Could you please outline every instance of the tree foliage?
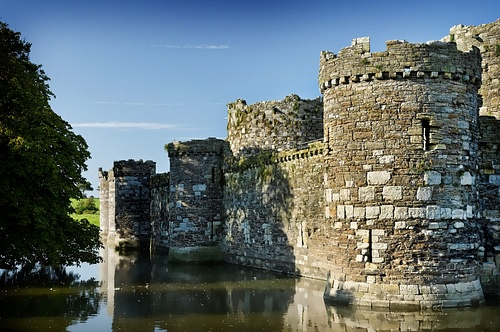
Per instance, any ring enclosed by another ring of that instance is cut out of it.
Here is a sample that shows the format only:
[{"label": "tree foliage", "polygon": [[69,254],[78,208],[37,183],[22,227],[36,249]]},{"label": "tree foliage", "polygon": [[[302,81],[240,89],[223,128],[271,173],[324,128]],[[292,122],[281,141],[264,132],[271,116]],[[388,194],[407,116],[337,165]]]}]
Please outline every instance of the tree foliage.
[{"label": "tree foliage", "polygon": [[99,208],[96,204],[96,199],[92,196],[78,200],[74,208],[76,214],[96,214],[99,212]]},{"label": "tree foliage", "polygon": [[82,198],[81,183],[88,183],[82,175],[82,171],[86,170],[86,161],[90,156],[87,145],[83,137],[72,132],[72,127],[51,109],[49,102],[53,95],[48,86],[48,78],[40,66],[31,62],[29,56],[31,45],[23,40],[19,32],[12,31],[7,24],[0,21],[0,233],[2,237],[0,244],[0,268],[9,268],[18,265],[33,265],[39,263],[45,265],[72,264],[84,262],[96,263],[99,259],[97,251],[100,245],[99,228],[85,221],[76,221],[69,216],[72,211],[69,198]]}]

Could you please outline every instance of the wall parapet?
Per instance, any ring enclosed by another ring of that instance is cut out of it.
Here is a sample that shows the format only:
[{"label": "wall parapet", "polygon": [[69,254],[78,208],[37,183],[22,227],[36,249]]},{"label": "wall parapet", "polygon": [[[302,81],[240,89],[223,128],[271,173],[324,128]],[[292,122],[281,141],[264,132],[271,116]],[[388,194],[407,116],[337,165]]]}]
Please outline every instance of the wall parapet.
[{"label": "wall parapet", "polygon": [[226,171],[229,172],[241,171],[262,166],[274,164],[279,164],[294,160],[303,159],[319,156],[323,156],[324,148],[323,138],[310,142],[308,142],[297,149],[292,149],[276,152],[268,150],[257,152],[251,155],[230,156],[226,156]]},{"label": "wall parapet", "polygon": [[205,140],[193,140],[185,142],[174,141],[165,145],[165,149],[168,153],[170,157],[176,157],[188,155],[194,155],[213,154],[221,156],[224,152],[224,144],[221,144],[221,140],[216,138],[211,137]]},{"label": "wall parapet", "polygon": [[386,52],[370,52],[370,44],[369,37],[354,39],[351,46],[341,50],[338,56],[331,52],[321,51],[320,62],[319,85],[322,93],[327,89],[337,85],[371,81],[376,80],[423,79],[430,83],[434,80],[445,79],[461,81],[479,85],[481,81],[481,69],[477,61],[480,52],[477,48],[473,48],[468,52],[462,52],[458,50],[456,44],[437,41],[430,42],[423,44],[414,44],[404,41],[394,40],[386,42],[387,48]]},{"label": "wall parapet", "polygon": [[247,105],[246,101],[241,99],[228,104],[228,140],[233,155],[251,155],[263,150],[282,151],[297,148],[307,142],[323,138],[323,107],[321,98],[311,99],[313,100],[303,99],[296,95],[290,95],[279,101],[268,101]]}]

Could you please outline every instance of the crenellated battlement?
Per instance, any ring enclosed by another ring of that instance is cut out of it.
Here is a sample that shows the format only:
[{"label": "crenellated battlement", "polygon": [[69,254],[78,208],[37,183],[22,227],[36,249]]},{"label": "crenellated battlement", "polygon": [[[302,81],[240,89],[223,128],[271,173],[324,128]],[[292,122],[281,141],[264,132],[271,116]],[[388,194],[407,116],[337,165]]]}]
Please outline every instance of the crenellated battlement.
[{"label": "crenellated battlement", "polygon": [[228,104],[228,139],[232,153],[236,155],[242,154],[247,155],[253,154],[258,151],[280,151],[298,148],[310,141],[316,140],[323,137],[323,105],[320,97],[312,100],[302,99],[296,95],[290,95],[279,101],[266,101],[248,105],[243,99]]},{"label": "crenellated battlement", "polygon": [[146,175],[148,176],[156,173],[156,163],[150,160],[146,161],[139,160],[139,161],[130,159],[128,160],[115,161],[112,170],[115,177],[124,176],[137,176]]},{"label": "crenellated battlement", "polygon": [[205,140],[194,140],[183,142],[174,141],[165,145],[165,149],[168,153],[170,157],[176,157],[190,155],[197,155],[212,154],[220,156],[224,153],[224,149],[225,145],[220,139],[213,138],[209,138]]},{"label": "crenellated battlement", "polygon": [[474,48],[468,52],[462,52],[457,49],[456,44],[437,41],[420,44],[412,44],[405,41],[396,40],[386,41],[387,49],[383,52],[370,53],[370,42],[368,37],[353,39],[352,45],[341,50],[338,56],[331,52],[325,51],[321,52],[320,61],[319,84],[322,93],[327,89],[338,85],[381,80],[420,79],[430,84],[434,80],[453,80],[475,84],[481,84],[481,68],[477,60],[480,56],[479,50]]}]

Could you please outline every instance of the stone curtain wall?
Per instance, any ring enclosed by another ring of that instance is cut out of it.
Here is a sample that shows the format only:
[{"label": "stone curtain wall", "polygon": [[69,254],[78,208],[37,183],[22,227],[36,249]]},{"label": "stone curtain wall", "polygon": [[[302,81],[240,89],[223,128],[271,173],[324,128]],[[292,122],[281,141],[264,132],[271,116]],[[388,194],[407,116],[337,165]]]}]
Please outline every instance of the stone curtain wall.
[{"label": "stone curtain wall", "polygon": [[371,53],[368,38],[354,39],[352,46],[341,50],[339,56],[323,51],[320,61],[320,87],[324,94],[327,183],[326,188],[327,215],[336,231],[329,242],[333,256],[329,295],[333,300],[371,306],[394,307],[404,305],[428,308],[442,299],[447,306],[467,305],[484,301],[479,279],[478,249],[480,245],[477,173],[478,151],[478,110],[477,91],[481,78],[479,52],[461,53],[455,45],[438,42],[427,44],[410,44],[398,41],[388,41],[386,52]]},{"label": "stone curtain wall", "polygon": [[323,138],[323,113],[322,102],[320,98],[312,100],[302,100],[296,94],[285,97],[283,101],[275,101],[259,102],[248,106],[245,101],[241,100],[228,104],[228,139],[233,155],[246,154],[252,154],[263,150],[278,151],[306,147],[308,142]]},{"label": "stone curtain wall", "polygon": [[151,232],[150,213],[150,177],[156,173],[156,163],[152,161],[139,161],[130,160],[126,161],[118,161],[114,162],[113,170],[115,181],[115,219],[117,235],[122,239],[131,239],[135,241],[149,241]]},{"label": "stone curtain wall", "polygon": [[100,167],[98,173],[99,180],[100,200],[100,233],[104,236],[111,236],[115,234],[114,223],[114,192],[113,195],[113,208],[110,212],[110,188],[111,184],[114,180],[114,176],[113,178],[111,169],[110,172],[104,171]]},{"label": "stone curtain wall", "polygon": [[168,195],[170,187],[170,173],[161,173],[151,176],[150,181],[151,194],[150,211],[150,217],[152,228],[152,233],[151,235],[154,241],[154,245],[158,248],[168,248],[168,222],[167,218],[168,208]]},{"label": "stone curtain wall", "polygon": [[480,248],[480,253],[483,257],[481,280],[485,293],[490,294],[500,294],[500,120],[493,117],[480,116],[480,136],[479,140],[480,148],[479,179],[480,189],[480,203],[483,220],[482,227],[483,244]]},{"label": "stone curtain wall", "polygon": [[225,257],[229,262],[319,278],[324,278],[328,270],[327,265],[328,254],[325,250],[326,239],[329,232],[323,214],[324,199],[323,178],[323,142],[312,143],[307,149],[288,151],[263,157],[258,155],[239,164],[237,168],[229,169],[225,174],[224,200],[225,216],[225,236],[222,242]]},{"label": "stone curtain wall", "polygon": [[479,92],[482,97],[483,104],[480,110],[480,115],[493,116],[500,120],[500,25],[500,19],[492,23],[475,26],[470,26],[458,25],[451,28],[449,35],[442,40],[456,43],[459,50],[467,51],[475,47],[479,48],[482,58],[482,85]]},{"label": "stone curtain wall", "polygon": [[227,148],[227,143],[223,140],[210,138],[206,140],[194,140],[187,142],[177,142],[169,143],[166,148],[170,159],[170,183],[168,219],[169,259],[174,260],[221,260],[220,251],[217,246],[221,237],[223,212],[222,198],[223,190],[223,178],[222,169],[223,155]]},{"label": "stone curtain wall", "polygon": [[116,236],[116,243],[128,246],[137,246],[142,241],[149,241],[151,233],[150,210],[151,199],[150,194],[150,177],[155,174],[156,164],[152,161],[145,161],[124,160],[122,161],[115,161],[113,167],[110,171],[106,172],[99,170],[101,205],[100,213],[101,231],[102,235]]},{"label": "stone curtain wall", "polygon": [[479,93],[481,97],[482,105],[480,109],[479,144],[480,159],[479,167],[480,201],[483,219],[482,232],[484,243],[480,248],[480,253],[484,259],[482,266],[481,281],[486,293],[500,293],[500,177],[500,72],[500,19],[492,23],[475,26],[456,25],[450,29],[450,34],[442,40],[455,42],[460,50],[468,51],[474,47],[479,48],[482,58],[482,83]]}]

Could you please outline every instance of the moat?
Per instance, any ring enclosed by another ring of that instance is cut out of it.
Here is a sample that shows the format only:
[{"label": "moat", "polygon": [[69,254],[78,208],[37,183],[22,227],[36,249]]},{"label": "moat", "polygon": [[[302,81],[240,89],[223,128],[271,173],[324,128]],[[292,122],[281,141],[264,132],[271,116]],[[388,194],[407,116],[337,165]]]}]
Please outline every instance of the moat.
[{"label": "moat", "polygon": [[66,269],[66,282],[51,284],[46,282],[42,285],[0,287],[0,329],[10,331],[243,331],[418,331],[426,330],[441,331],[496,331],[500,325],[500,307],[491,305],[466,309],[441,309],[425,312],[394,312],[332,306],[323,301],[324,281],[305,278],[299,278],[263,270],[228,264],[170,264],[162,255],[152,255],[148,252],[119,255],[113,250],[102,250],[103,264]]}]

